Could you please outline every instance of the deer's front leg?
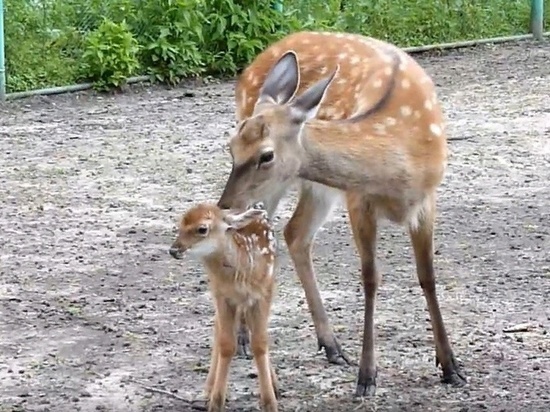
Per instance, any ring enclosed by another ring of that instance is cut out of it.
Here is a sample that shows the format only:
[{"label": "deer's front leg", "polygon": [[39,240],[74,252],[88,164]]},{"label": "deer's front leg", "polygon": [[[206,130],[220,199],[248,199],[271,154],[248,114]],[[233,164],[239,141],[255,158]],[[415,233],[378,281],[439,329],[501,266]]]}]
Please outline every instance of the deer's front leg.
[{"label": "deer's front leg", "polygon": [[302,285],[315,328],[318,342],[319,349],[324,349],[328,362],[336,364],[350,364],[350,360],[344,352],[335,336],[322,301],[318,288],[311,255],[312,246],[315,235],[327,218],[338,201],[337,192],[315,183],[306,182],[302,184],[302,190],[296,210],[284,230],[285,239],[298,276]]},{"label": "deer's front leg", "polygon": [[216,338],[217,346],[217,361],[214,382],[209,398],[208,407],[208,412],[223,412],[225,408],[228,375],[231,361],[236,351],[236,324],[237,320],[235,307],[229,304],[224,298],[216,297],[216,315],[218,322],[217,334]]},{"label": "deer's front leg", "polygon": [[209,399],[211,395],[214,385],[217,373],[217,369],[219,353],[218,349],[219,345],[218,338],[219,340],[219,321],[217,313],[216,313],[214,321],[213,334],[213,340],[211,354],[211,358],[210,365],[207,377],[205,386],[205,390],[206,398]]},{"label": "deer's front leg", "polygon": [[348,195],[348,210],[354,239],[358,249],[361,260],[361,271],[365,302],[364,311],[364,325],[362,349],[356,388],[356,396],[362,397],[375,395],[377,370],[375,357],[374,316],[377,293],[380,282],[380,276],[375,265],[376,241],[377,227],[375,213],[367,202],[360,196]]}]

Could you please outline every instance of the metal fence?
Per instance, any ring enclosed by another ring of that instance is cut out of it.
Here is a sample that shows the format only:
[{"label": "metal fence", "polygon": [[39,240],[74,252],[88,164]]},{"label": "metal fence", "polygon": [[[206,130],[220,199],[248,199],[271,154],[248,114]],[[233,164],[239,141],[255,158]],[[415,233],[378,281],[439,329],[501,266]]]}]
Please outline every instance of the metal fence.
[{"label": "metal fence", "polygon": [[[194,0],[0,0],[0,100],[32,94],[43,94],[88,88],[89,84],[70,86],[83,81],[79,72],[86,38],[98,28],[105,17],[119,23],[122,19],[128,22],[133,35],[138,37],[149,20],[143,10],[162,13],[163,4],[179,4],[187,8]],[[533,34],[538,39],[543,39],[544,8],[548,12],[550,0],[440,0],[436,1],[416,0],[405,0],[398,2],[386,0],[285,0],[277,0],[270,5],[281,13],[286,12],[302,21],[305,27],[318,27],[359,32],[384,38],[403,46],[421,46],[429,42],[452,42],[487,37]],[[261,0],[232,0],[241,6]],[[144,74],[146,67],[141,67],[139,74]],[[188,24],[183,16],[181,24]]]}]

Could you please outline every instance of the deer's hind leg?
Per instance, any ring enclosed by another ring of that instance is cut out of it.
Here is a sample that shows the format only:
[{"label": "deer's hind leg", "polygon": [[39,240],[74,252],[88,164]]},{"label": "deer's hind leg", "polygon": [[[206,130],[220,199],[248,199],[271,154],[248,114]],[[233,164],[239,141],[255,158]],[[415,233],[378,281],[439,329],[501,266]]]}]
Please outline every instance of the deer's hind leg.
[{"label": "deer's hind leg", "polygon": [[461,386],[466,381],[457,364],[449,340],[441,313],[436,291],[433,244],[433,235],[435,223],[436,208],[435,194],[426,199],[419,215],[409,226],[409,232],[414,252],[418,279],[427,303],[428,310],[430,315],[436,350],[436,366],[441,365],[443,373],[443,382]]},{"label": "deer's hind leg", "polygon": [[364,310],[364,321],[362,349],[356,386],[356,396],[371,396],[376,394],[376,378],[377,372],[375,355],[374,316],[377,293],[381,279],[376,267],[376,244],[377,228],[376,215],[373,206],[366,201],[362,195],[347,194],[348,211],[353,235],[361,260],[361,275],[365,301]]},{"label": "deer's hind leg", "polygon": [[261,405],[262,412],[277,412],[278,408],[278,404],[277,400],[278,394],[278,384],[274,370],[272,366],[269,354],[269,344],[268,325],[270,310],[270,303],[268,300],[260,301],[246,312],[247,321],[251,334],[251,345],[257,370],[260,389]]}]

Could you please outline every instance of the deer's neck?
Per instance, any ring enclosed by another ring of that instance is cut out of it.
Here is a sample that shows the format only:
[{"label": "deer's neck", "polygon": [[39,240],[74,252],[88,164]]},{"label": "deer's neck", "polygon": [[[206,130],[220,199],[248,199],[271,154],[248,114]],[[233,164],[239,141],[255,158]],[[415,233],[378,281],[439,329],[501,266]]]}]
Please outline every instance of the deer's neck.
[{"label": "deer's neck", "polygon": [[365,187],[372,181],[373,176],[372,165],[368,163],[371,155],[365,141],[360,145],[358,140],[353,136],[343,131],[342,125],[335,125],[325,121],[313,121],[305,125],[302,135],[303,159],[299,172],[299,177],[345,191]]},{"label": "deer's neck", "polygon": [[228,275],[233,275],[239,265],[239,252],[237,247],[234,242],[231,238],[224,248],[204,258],[204,262],[212,272]]}]

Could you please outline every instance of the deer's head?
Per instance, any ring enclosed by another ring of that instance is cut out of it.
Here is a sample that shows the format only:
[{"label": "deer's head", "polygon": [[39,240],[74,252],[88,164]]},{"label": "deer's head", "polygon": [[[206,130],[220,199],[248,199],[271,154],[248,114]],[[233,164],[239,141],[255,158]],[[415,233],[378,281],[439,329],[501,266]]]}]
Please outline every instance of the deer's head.
[{"label": "deer's head", "polygon": [[218,204],[222,208],[245,208],[258,201],[266,201],[272,194],[286,190],[299,173],[304,157],[304,151],[301,140],[304,124],[315,117],[328,89],[338,70],[314,84],[299,96],[295,96],[299,87],[300,79],[298,60],[294,51],[288,51],[276,62],[269,72],[262,87],[252,116],[244,120],[238,125],[236,133],[230,140],[229,145],[232,158],[232,169]]}]

